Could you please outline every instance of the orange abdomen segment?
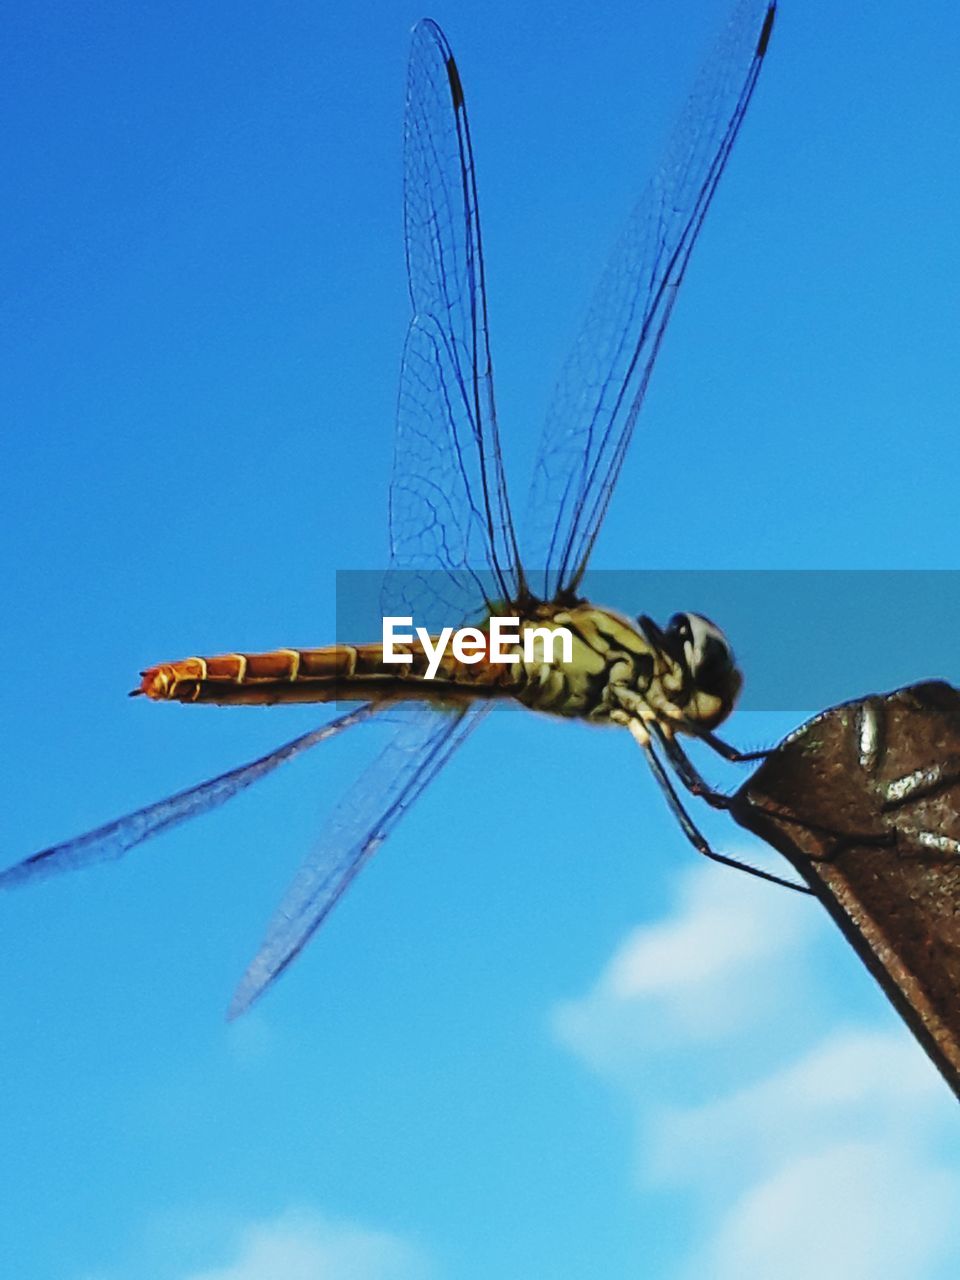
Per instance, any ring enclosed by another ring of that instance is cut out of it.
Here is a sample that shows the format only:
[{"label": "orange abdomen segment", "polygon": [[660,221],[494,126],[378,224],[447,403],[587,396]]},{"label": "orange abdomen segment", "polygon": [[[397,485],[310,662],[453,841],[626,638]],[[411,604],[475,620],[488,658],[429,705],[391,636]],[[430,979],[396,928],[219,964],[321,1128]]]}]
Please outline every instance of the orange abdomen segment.
[{"label": "orange abdomen segment", "polygon": [[327,701],[341,697],[340,686],[358,676],[382,676],[384,668],[380,646],[330,646],[320,649],[282,649],[264,653],[232,653],[205,658],[193,657],[152,667],[143,672],[139,692],[155,700],[174,700],[184,702],[245,703],[268,703],[296,701]]},{"label": "orange abdomen segment", "polygon": [[265,653],[232,653],[207,658],[194,657],[154,666],[143,671],[140,687],[132,692],[160,701],[205,702],[220,704],[271,704],[283,702],[326,702],[338,700],[381,700],[402,697],[465,696],[471,688],[476,694],[500,692],[503,675],[512,669],[508,666],[491,667],[485,663],[465,665],[446,655],[434,680],[424,680],[427,660],[419,646],[412,648],[409,664],[384,663],[381,644],[355,645],[334,645],[316,649],[281,649]]}]

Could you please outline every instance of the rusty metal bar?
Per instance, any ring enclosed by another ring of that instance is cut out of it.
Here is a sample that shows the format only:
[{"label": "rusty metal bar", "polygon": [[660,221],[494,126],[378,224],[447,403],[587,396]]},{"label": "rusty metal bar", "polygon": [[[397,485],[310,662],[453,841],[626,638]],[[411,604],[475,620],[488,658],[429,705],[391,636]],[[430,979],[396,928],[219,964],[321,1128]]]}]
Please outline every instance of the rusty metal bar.
[{"label": "rusty metal bar", "polygon": [[960,1099],[960,691],[944,683],[930,682],[835,707],[808,721],[776,748],[733,798],[731,812],[737,821],[783,853],[826,908],[952,1089]]}]

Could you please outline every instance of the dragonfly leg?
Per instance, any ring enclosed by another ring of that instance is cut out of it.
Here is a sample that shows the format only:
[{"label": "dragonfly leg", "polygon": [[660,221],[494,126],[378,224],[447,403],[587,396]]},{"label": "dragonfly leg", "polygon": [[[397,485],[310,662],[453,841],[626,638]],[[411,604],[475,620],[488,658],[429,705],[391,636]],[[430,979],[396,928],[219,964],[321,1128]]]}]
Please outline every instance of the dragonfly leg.
[{"label": "dragonfly leg", "polygon": [[798,892],[808,894],[812,892],[808,887],[752,866],[740,860],[715,851],[687,813],[667,772],[655,751],[649,736],[642,725],[637,725],[638,732],[634,731],[634,736],[643,750],[656,780],[688,840],[701,855],[723,865],[729,866],[761,879]]},{"label": "dragonfly leg", "polygon": [[684,786],[692,794],[703,800],[715,809],[728,810],[732,802],[729,796],[708,784],[696,768],[672,733],[668,732],[658,721],[652,721],[649,725],[649,729],[656,738]]},{"label": "dragonfly leg", "polygon": [[710,731],[691,723],[685,724],[683,729],[705,743],[720,756],[731,763],[745,763],[763,760],[769,757],[772,753],[772,749],[761,749],[756,751],[744,752],[734,747]]},{"label": "dragonfly leg", "polygon": [[[734,801],[727,794],[709,785],[693,764],[677,740],[657,722],[652,722],[649,726],[681,781],[688,791],[716,809],[725,811],[730,809]],[[759,812],[767,813],[785,823],[791,823],[834,838],[838,843],[830,856],[853,844],[890,844],[889,834],[854,832],[841,832],[810,819],[783,813],[778,810],[755,806]]]},{"label": "dragonfly leg", "polygon": [[[691,793],[718,810],[728,810],[733,802],[731,797],[709,785],[700,774],[675,738],[656,721],[649,725],[682,783]],[[895,834],[887,832],[842,832],[811,819],[757,806],[758,811],[766,813],[784,823],[791,823],[833,839],[834,844],[828,855],[819,861],[831,861],[847,848],[862,845],[888,846],[897,843]],[[928,836],[918,840],[924,852],[932,852],[935,847],[947,856],[956,855],[960,848],[957,842],[949,842],[949,846]],[[889,801],[885,807],[892,808],[894,803]]]}]

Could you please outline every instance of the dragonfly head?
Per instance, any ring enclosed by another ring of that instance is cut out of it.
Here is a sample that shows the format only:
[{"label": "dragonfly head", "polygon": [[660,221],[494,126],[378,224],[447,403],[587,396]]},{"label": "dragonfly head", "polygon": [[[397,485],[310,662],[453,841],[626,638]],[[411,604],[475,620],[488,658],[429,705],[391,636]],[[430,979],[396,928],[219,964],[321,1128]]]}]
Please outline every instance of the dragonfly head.
[{"label": "dragonfly head", "polygon": [[742,676],[737,667],[731,646],[723,632],[707,618],[693,613],[680,613],[673,616],[664,631],[660,633],[664,650],[679,665],[686,678],[684,683],[688,694],[681,708],[689,719],[709,730],[719,724],[731,713],[742,684]]}]

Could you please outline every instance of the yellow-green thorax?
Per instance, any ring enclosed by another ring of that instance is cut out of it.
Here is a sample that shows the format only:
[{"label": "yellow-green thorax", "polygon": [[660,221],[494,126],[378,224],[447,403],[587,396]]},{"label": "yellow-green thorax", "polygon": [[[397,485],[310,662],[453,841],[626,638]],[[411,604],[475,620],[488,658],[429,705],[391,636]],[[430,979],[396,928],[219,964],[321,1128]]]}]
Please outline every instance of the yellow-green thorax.
[{"label": "yellow-green thorax", "polygon": [[[624,723],[631,718],[655,718],[683,729],[683,721],[711,730],[731,712],[742,682],[726,637],[712,622],[696,614],[677,614],[663,631],[645,616],[635,622],[617,612],[584,602],[567,607],[541,605],[520,623],[521,634],[534,631],[534,661],[521,659],[512,669],[511,685],[514,696],[532,709],[566,717]],[[571,637],[570,661],[560,660],[561,648],[542,633],[564,627]]]}]

